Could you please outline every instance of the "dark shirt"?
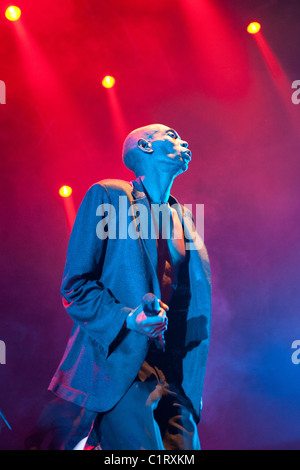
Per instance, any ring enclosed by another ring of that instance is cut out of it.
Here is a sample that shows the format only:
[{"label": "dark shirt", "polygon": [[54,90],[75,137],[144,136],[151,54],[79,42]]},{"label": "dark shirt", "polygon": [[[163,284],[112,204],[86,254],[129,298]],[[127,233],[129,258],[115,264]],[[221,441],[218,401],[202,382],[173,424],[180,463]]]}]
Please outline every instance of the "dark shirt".
[{"label": "dark shirt", "polygon": [[[161,290],[161,300],[169,305],[168,318],[168,330],[164,333],[165,339],[165,351],[162,350],[157,347],[155,341],[151,341],[147,355],[138,375],[138,381],[155,380],[168,386],[170,392],[176,393],[178,399],[194,414],[194,411],[191,403],[184,393],[181,384],[183,375],[182,368],[186,322],[190,298],[190,291],[188,269],[188,264],[189,252],[185,251],[183,230],[178,217],[175,221],[177,234],[176,240],[161,238],[161,229],[157,241],[158,259],[157,272]],[[179,230],[183,231],[178,238]],[[172,220],[174,223],[174,214]]]}]

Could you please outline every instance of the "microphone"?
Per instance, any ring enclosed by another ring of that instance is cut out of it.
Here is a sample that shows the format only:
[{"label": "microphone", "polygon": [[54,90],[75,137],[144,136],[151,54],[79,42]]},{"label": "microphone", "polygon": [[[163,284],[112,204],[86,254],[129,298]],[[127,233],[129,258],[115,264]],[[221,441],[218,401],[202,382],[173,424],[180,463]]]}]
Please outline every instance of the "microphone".
[{"label": "microphone", "polygon": [[[157,309],[158,298],[152,293],[148,293],[143,296],[142,302],[143,310],[146,315],[150,317],[153,316],[157,316],[160,310],[158,312]],[[156,338],[154,338],[154,341],[158,349],[165,351],[165,343],[164,334],[162,333]]]}]

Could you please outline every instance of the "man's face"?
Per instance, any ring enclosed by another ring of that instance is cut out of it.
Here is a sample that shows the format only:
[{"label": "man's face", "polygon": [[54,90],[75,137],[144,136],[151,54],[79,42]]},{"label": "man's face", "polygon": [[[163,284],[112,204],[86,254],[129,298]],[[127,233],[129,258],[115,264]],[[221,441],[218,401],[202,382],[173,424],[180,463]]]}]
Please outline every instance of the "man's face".
[{"label": "man's face", "polygon": [[176,174],[180,174],[188,169],[188,164],[191,160],[192,155],[190,150],[188,150],[188,143],[182,140],[175,130],[165,126],[158,126],[151,139],[151,143],[153,151],[153,163],[159,165],[162,169],[165,168]]}]

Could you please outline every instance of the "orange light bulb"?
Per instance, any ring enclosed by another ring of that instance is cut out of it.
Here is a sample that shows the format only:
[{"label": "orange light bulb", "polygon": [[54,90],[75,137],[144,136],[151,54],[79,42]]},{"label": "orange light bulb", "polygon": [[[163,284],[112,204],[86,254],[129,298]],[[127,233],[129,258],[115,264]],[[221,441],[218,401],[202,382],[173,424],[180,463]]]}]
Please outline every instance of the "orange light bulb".
[{"label": "orange light bulb", "polygon": [[72,188],[68,186],[63,186],[59,189],[59,193],[61,197],[65,197],[65,198],[70,196],[72,193]]},{"label": "orange light bulb", "polygon": [[248,25],[247,30],[249,34],[257,34],[261,29],[261,24],[257,22],[253,22]]},{"label": "orange light bulb", "polygon": [[112,88],[115,84],[115,78],[111,76],[105,76],[102,81],[102,83],[103,87],[108,88]]},{"label": "orange light bulb", "polygon": [[20,18],[21,14],[21,11],[19,7],[15,6],[10,6],[6,9],[5,14],[6,18],[10,21],[16,21]]}]

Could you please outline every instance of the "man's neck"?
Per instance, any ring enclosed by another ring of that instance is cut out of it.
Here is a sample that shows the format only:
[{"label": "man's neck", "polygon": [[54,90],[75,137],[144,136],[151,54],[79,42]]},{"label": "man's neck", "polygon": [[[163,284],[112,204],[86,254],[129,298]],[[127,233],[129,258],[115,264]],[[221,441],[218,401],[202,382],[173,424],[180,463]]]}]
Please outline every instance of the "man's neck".
[{"label": "man's neck", "polygon": [[157,178],[151,175],[151,177],[143,176],[141,179],[142,182],[148,197],[151,203],[156,204],[163,204],[168,202],[173,181],[172,179],[170,182],[170,178],[164,178],[164,175],[161,175]]}]

